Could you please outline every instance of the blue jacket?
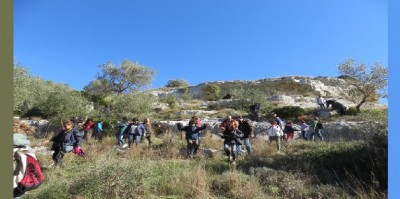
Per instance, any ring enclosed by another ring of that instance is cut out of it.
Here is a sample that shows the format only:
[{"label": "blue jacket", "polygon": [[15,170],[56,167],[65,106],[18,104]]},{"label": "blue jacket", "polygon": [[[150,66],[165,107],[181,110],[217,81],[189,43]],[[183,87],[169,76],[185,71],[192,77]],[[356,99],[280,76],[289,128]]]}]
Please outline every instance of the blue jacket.
[{"label": "blue jacket", "polygon": [[95,131],[98,132],[102,132],[103,131],[102,127],[102,123],[98,122],[97,122],[95,126]]},{"label": "blue jacket", "polygon": [[126,123],[119,123],[117,127],[118,129],[117,135],[122,135],[125,130],[128,126],[128,124]]},{"label": "blue jacket", "polygon": [[82,141],[83,134],[80,132],[74,129],[70,130],[72,131],[66,132],[65,131],[65,130],[62,131],[52,138],[49,140],[53,142],[53,145],[51,150],[65,150],[65,147],[69,146],[76,147],[81,145]]},{"label": "blue jacket", "polygon": [[185,137],[186,140],[190,140],[188,139],[194,140],[199,139],[200,135],[200,131],[206,129],[207,126],[205,124],[201,127],[193,126],[194,127],[189,126],[186,126],[179,129],[178,130],[184,131],[186,132]]}]

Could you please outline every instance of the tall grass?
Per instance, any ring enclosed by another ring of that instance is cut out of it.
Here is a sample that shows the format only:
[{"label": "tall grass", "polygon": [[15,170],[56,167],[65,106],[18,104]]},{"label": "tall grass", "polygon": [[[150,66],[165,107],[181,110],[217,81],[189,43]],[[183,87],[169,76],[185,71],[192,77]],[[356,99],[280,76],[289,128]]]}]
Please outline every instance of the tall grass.
[{"label": "tall grass", "polygon": [[[63,168],[51,167],[44,170],[45,182],[37,189],[29,192],[24,198],[70,198],[74,199],[105,198],[200,198],[204,199],[221,198],[357,198],[386,198],[387,187],[381,185],[382,180],[375,176],[386,167],[376,167],[377,161],[374,153],[364,154],[369,150],[370,142],[363,141],[336,142],[332,143],[320,142],[315,143],[297,140],[289,144],[283,144],[282,151],[278,153],[274,144],[269,144],[265,140],[257,139],[252,141],[254,150],[252,155],[240,154],[236,166],[228,163],[222,148],[222,140],[213,139],[209,136],[201,139],[202,147],[216,149],[216,154],[212,157],[206,156],[200,152],[194,159],[187,159],[185,155],[186,144],[177,138],[172,138],[166,135],[154,139],[154,143],[151,147],[145,142],[126,150],[119,149],[116,145],[115,137],[107,137],[101,142],[89,139],[82,146],[87,155],[85,159],[70,153],[65,156]],[[39,159],[43,165],[48,165],[52,162],[50,154],[38,154]]]}]

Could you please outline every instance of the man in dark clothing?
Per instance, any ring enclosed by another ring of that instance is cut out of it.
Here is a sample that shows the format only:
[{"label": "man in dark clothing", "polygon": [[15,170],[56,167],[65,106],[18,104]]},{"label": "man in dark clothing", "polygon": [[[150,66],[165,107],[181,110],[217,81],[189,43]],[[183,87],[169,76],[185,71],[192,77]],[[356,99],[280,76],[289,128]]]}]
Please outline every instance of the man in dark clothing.
[{"label": "man in dark clothing", "polygon": [[78,155],[83,157],[85,155],[80,146],[82,142],[83,133],[82,133],[77,130],[73,128],[73,122],[69,120],[64,122],[63,121],[63,126],[64,130],[59,133],[55,136],[50,139],[45,141],[45,144],[51,141],[53,142],[53,144],[51,148],[54,152],[52,158],[56,166],[62,164],[62,160],[65,154],[72,151],[74,153]]},{"label": "man in dark clothing", "polygon": [[228,157],[228,161],[233,164],[236,164],[237,150],[237,145],[240,144],[240,138],[244,137],[243,136],[243,132],[241,132],[238,128],[237,121],[232,121],[232,123],[231,123],[227,126],[224,129],[222,135],[221,133],[219,134],[224,140],[224,150],[225,152]]},{"label": "man in dark clothing", "polygon": [[253,115],[254,116],[254,120],[258,122],[259,120],[259,114],[260,110],[261,106],[260,108],[260,103],[255,103],[254,105],[250,106],[250,111]]},{"label": "man in dark clothing", "polygon": [[243,132],[244,136],[243,134],[242,140],[244,141],[244,144],[249,155],[250,153],[251,155],[251,150],[250,137],[254,136],[253,135],[253,130],[254,130],[252,125],[249,120],[244,120],[242,116],[238,116],[238,122],[239,124],[238,129]]},{"label": "man in dark clothing", "polygon": [[201,127],[196,126],[196,122],[192,120],[190,120],[188,126],[182,127],[182,125],[183,124],[179,123],[177,125],[178,130],[187,132],[186,133],[185,136],[185,138],[187,142],[187,153],[189,158],[192,158],[193,154],[196,154],[199,147],[200,130],[201,131],[205,129],[206,129],[207,125],[205,124]]}]

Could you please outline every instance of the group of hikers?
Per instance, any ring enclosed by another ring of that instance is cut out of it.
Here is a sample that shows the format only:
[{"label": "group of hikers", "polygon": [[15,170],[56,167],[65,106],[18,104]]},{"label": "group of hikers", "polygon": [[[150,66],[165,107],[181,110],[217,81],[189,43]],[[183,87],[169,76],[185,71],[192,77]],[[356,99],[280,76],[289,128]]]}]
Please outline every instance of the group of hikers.
[{"label": "group of hikers", "polygon": [[[82,143],[87,140],[89,135],[95,140],[102,141],[104,135],[103,120],[95,121],[88,119],[82,123],[75,117],[61,123],[63,128],[58,134],[47,140],[43,141],[43,145],[53,141],[51,148],[53,152],[52,157],[55,166],[61,166],[63,158],[67,153],[71,152],[81,157],[85,157],[85,153],[81,147]],[[235,165],[238,154],[245,153],[252,154],[251,138],[254,137],[254,128],[250,119],[246,119],[239,115],[234,119],[229,114],[221,123],[218,127],[218,134],[223,140],[223,149],[230,163]],[[277,150],[281,151],[281,143],[283,140],[287,142],[294,140],[294,131],[301,131],[302,139],[314,141],[316,135],[323,141],[324,139],[321,133],[323,126],[318,117],[314,117],[311,123],[307,123],[302,119],[298,125],[301,128],[293,127],[291,121],[286,122],[272,112],[269,121],[271,125],[267,130],[268,139],[270,144],[276,141]],[[119,147],[123,149],[133,147],[134,142],[136,146],[146,138],[150,147],[152,144],[151,136],[153,133],[153,129],[149,118],[145,118],[141,123],[138,118],[133,118],[130,122],[125,116],[122,121],[118,121],[116,126],[117,130],[115,134],[116,142]],[[184,132],[187,145],[187,157],[192,158],[199,150],[201,134],[209,126],[206,124],[201,124],[201,120],[194,115],[189,121],[186,127],[181,123],[177,123],[177,129]],[[31,175],[30,182],[35,182],[34,187],[38,186],[43,180],[43,175],[38,177],[37,173],[41,173],[39,165],[36,158],[29,145],[29,141],[22,148],[20,143],[26,143],[26,137],[14,134],[14,152],[23,151],[16,159],[14,156],[14,162],[22,161],[21,158],[30,157],[32,164],[37,166],[36,172]],[[21,184],[21,174],[17,175],[19,173],[24,173],[28,172],[25,164],[25,168],[14,167],[14,173],[18,173],[14,176],[14,191],[17,190],[17,193],[23,193],[26,189],[27,185]],[[257,103],[250,107],[250,112],[253,116],[253,120],[258,122],[260,120],[259,113],[261,104]],[[317,101],[321,109],[326,109],[325,104],[326,102],[320,95]],[[124,140],[127,139],[128,145]],[[243,144],[246,150],[242,148]]]}]

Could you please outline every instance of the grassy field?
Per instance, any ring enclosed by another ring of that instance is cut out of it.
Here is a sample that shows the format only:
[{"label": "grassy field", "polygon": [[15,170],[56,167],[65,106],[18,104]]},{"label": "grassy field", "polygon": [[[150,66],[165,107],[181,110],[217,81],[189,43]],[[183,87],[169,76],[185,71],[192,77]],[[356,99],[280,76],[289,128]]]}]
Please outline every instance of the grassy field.
[{"label": "grassy field", "polygon": [[[222,140],[216,140],[207,135],[201,140],[202,147],[219,150],[211,157],[200,152],[192,159],[187,159],[184,154],[185,150],[185,143],[178,137],[172,137],[166,135],[154,139],[154,143],[150,148],[146,142],[125,151],[117,148],[115,139],[111,137],[105,138],[101,143],[94,140],[87,140],[82,147],[86,153],[86,158],[82,158],[72,153],[65,155],[63,167],[52,167],[51,153],[38,152],[37,156],[44,167],[45,181],[38,189],[29,192],[24,198],[50,199],[55,198],[87,199],[96,198],[197,198],[207,199],[218,198],[236,198],[240,199],[263,198],[387,198],[387,161],[377,145],[369,141],[325,142],[309,142],[301,140],[296,140],[290,143],[284,143],[281,152],[276,152],[276,146],[265,141],[256,139],[252,141],[254,150],[252,155],[244,154],[240,155],[236,165],[229,164],[225,155],[222,150]],[[32,140],[33,146],[42,140]]]}]

